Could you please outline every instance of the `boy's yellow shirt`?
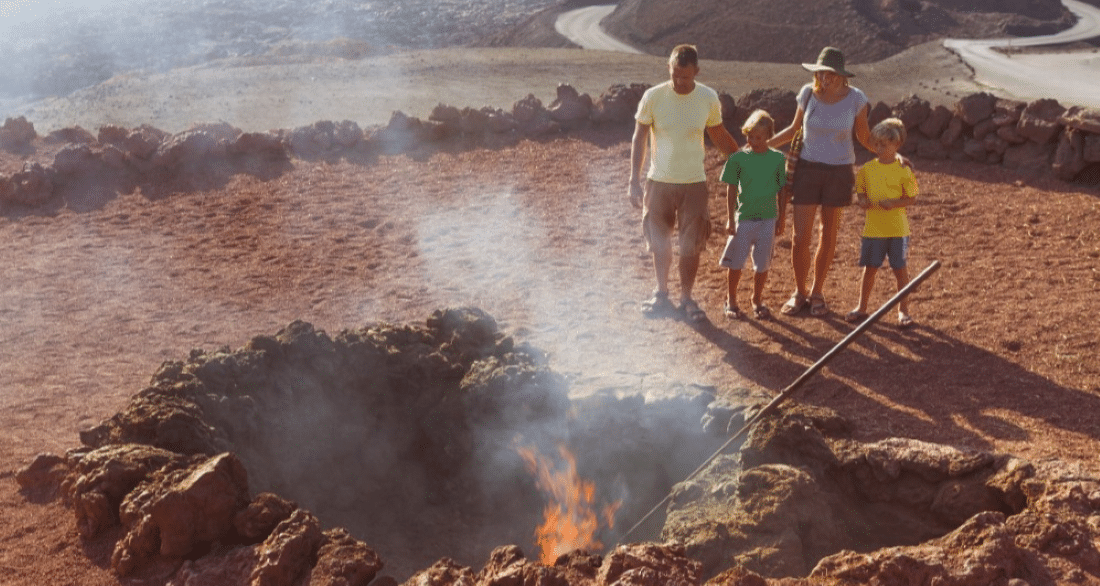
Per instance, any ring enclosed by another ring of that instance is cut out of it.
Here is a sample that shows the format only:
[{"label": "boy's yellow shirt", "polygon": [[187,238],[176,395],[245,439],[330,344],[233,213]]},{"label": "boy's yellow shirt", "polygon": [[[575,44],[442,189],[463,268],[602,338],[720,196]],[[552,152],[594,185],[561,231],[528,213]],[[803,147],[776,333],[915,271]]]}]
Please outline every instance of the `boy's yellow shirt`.
[{"label": "boy's yellow shirt", "polygon": [[[873,204],[886,199],[904,197],[913,198],[918,194],[918,187],[912,170],[895,161],[888,164],[881,163],[878,159],[873,159],[859,168],[856,179],[856,191],[866,195]],[[890,210],[876,209],[866,210],[866,216],[863,237],[901,237],[911,235],[904,206]]]}]

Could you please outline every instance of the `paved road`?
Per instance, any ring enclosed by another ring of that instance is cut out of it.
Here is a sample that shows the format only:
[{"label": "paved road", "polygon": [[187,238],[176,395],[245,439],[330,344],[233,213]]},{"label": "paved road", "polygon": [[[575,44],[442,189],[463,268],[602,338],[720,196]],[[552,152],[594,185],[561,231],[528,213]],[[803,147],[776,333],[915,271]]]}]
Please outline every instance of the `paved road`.
[{"label": "paved road", "polygon": [[599,24],[601,20],[607,16],[615,9],[616,4],[592,6],[565,12],[559,15],[555,23],[555,28],[557,32],[584,49],[626,52],[641,54],[642,52],[627,44],[607,34]]},{"label": "paved road", "polygon": [[947,39],[943,46],[955,52],[974,69],[974,80],[1000,93],[1027,100],[1053,96],[1065,103],[1100,108],[1100,52],[1087,52],[1008,54],[993,49],[997,47],[1032,47],[1076,42],[1100,36],[1100,9],[1076,0],[1063,0],[1064,5],[1078,16],[1078,22],[1074,27],[1053,35],[1009,39],[979,40]]},{"label": "paved road", "polygon": [[[1075,104],[1100,108],[1100,52],[1082,52],[1010,55],[994,50],[994,47],[1029,47],[1070,43],[1100,36],[1100,9],[1076,0],[1062,0],[1066,7],[1077,15],[1078,23],[1070,29],[1053,35],[1006,39],[982,40],[948,39],[943,46],[955,52],[974,69],[975,81],[1002,95],[1027,100],[1053,96],[1066,104]],[[615,5],[599,5],[561,13],[556,22],[556,30],[571,41],[586,49],[640,52],[609,35],[599,26],[600,21],[614,10]]]}]

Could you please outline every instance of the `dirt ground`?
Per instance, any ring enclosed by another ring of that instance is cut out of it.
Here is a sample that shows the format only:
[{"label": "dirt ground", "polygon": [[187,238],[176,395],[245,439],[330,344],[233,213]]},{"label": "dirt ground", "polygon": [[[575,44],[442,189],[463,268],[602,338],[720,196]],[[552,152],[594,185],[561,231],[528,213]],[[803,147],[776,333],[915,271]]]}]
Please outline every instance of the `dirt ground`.
[{"label": "dirt ground", "polygon": [[[436,307],[478,305],[495,316],[505,330],[550,352],[553,366],[571,379],[575,392],[672,393],[686,385],[705,385],[727,394],[747,385],[774,396],[852,330],[841,317],[855,304],[858,284],[857,249],[861,219],[855,207],[846,213],[828,292],[833,314],[731,322],[721,315],[726,275],[716,262],[724,237],[716,229],[705,257],[696,295],[711,321],[695,326],[676,319],[643,319],[636,307],[652,290],[652,275],[638,225],[639,214],[625,199],[630,147],[623,132],[436,155],[419,160],[397,155],[370,166],[295,160],[292,171],[268,181],[240,175],[221,188],[152,199],[139,192],[125,194],[92,209],[0,218],[4,262],[0,263],[0,428],[0,582],[13,586],[117,584],[104,543],[82,543],[69,512],[57,502],[29,502],[18,491],[13,474],[40,451],[62,452],[79,444],[77,432],[118,411],[164,360],[185,358],[191,348],[239,347],[256,334],[271,334],[297,318],[331,332],[379,321],[420,322]],[[901,436],[1033,458],[1064,458],[1100,475],[1100,386],[1095,311],[1100,295],[1100,192],[985,165],[917,161],[922,203],[911,208],[913,275],[937,260],[943,264],[913,296],[914,329],[898,330],[889,314],[801,389],[792,400],[833,408],[854,421],[862,439]],[[789,223],[771,271],[766,301],[777,310],[791,289]],[[717,152],[708,157],[715,228],[725,222]],[[898,80],[894,93],[927,95],[925,78]],[[872,304],[883,303],[893,291],[892,279],[881,275]],[[318,96],[313,120],[347,118],[330,114]],[[171,130],[177,119],[152,117],[147,122]],[[548,78],[532,75],[526,86],[547,89]],[[88,112],[69,108],[73,120]]]}]

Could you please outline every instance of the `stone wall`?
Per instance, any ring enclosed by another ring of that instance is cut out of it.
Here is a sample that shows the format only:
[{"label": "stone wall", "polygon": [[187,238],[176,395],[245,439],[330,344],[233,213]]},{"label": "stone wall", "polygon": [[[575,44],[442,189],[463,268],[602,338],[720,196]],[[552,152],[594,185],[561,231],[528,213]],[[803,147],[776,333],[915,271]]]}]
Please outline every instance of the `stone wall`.
[{"label": "stone wall", "polygon": [[[26,160],[21,171],[0,175],[0,212],[101,200],[142,187],[145,192],[171,192],[208,186],[237,172],[269,177],[287,169],[292,159],[345,159],[369,164],[382,155],[426,153],[442,148],[503,147],[525,139],[546,140],[581,132],[611,140],[626,140],[632,129],[633,114],[647,84],[613,85],[596,99],[562,83],[553,102],[546,106],[532,94],[516,102],[510,111],[497,108],[458,108],[440,103],[425,121],[396,111],[386,125],[364,129],[353,121],[320,121],[308,126],[249,134],[226,124],[201,125],[174,135],[145,125],[134,130],[105,125],[95,135],[80,127],[65,128],[40,138],[26,118],[8,119],[0,129],[0,148]],[[1022,102],[980,93],[965,96],[949,109],[913,95],[892,106],[879,101],[871,110],[871,125],[891,115],[902,119],[911,133],[902,153],[917,159],[946,159],[1003,165],[1031,175],[1051,174],[1064,181],[1100,185],[1100,111],[1076,106],[1066,107],[1051,99]],[[794,114],[794,93],[789,90],[755,90],[738,97],[720,93],[725,123],[737,137],[740,125],[752,110],[760,107],[771,112],[780,128],[789,124]],[[39,159],[45,151],[55,152],[52,162]]]}]

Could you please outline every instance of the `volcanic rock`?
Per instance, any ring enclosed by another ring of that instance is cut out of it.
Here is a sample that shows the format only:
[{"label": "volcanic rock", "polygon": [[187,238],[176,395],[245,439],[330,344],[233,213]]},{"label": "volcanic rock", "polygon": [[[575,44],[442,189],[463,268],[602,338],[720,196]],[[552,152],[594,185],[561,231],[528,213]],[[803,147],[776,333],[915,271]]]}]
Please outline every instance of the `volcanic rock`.
[{"label": "volcanic rock", "polygon": [[906,129],[910,130],[919,126],[927,120],[932,111],[931,105],[928,101],[913,95],[911,95],[895,106],[893,110],[895,116],[902,120]]},{"label": "volcanic rock", "polygon": [[1100,134],[1100,110],[1092,108],[1088,108],[1077,106],[1072,106],[1059,117],[1059,123],[1066,127],[1075,129],[1092,134]]},{"label": "volcanic rock", "polygon": [[649,86],[645,84],[615,84],[601,94],[593,106],[591,118],[593,122],[598,124],[631,122],[638,105],[644,92]]},{"label": "volcanic rock", "polygon": [[1059,121],[1060,117],[1066,112],[1066,108],[1054,99],[1045,98],[1029,102],[1021,114],[1018,126],[1019,134],[1038,144],[1046,144],[1052,142],[1061,130],[1062,125]]},{"label": "volcanic rock", "polygon": [[952,111],[942,105],[937,105],[930,111],[928,115],[919,127],[920,132],[929,138],[938,139],[946,129],[953,116]]},{"label": "volcanic rock", "polygon": [[120,506],[120,519],[127,533],[116,545],[112,558],[112,567],[119,576],[126,576],[158,554],[169,559],[181,559],[192,552],[198,545],[224,539],[232,528],[234,516],[249,502],[247,474],[239,459],[232,454],[226,453],[211,458],[187,468],[168,472],[158,471],[127,495]]},{"label": "volcanic rock", "polygon": [[984,92],[982,93],[972,94],[965,96],[958,101],[955,106],[955,114],[967,124],[973,126],[992,117],[997,99],[994,95]]},{"label": "volcanic rock", "polygon": [[0,148],[15,152],[23,152],[28,150],[33,140],[37,138],[37,134],[32,123],[28,122],[25,117],[21,116],[17,118],[7,118],[2,126],[0,126]]},{"label": "volcanic rock", "polygon": [[52,199],[54,195],[54,184],[49,170],[37,163],[25,164],[22,170],[14,174],[9,178],[0,177],[0,207],[7,203],[33,207],[41,206]]}]

